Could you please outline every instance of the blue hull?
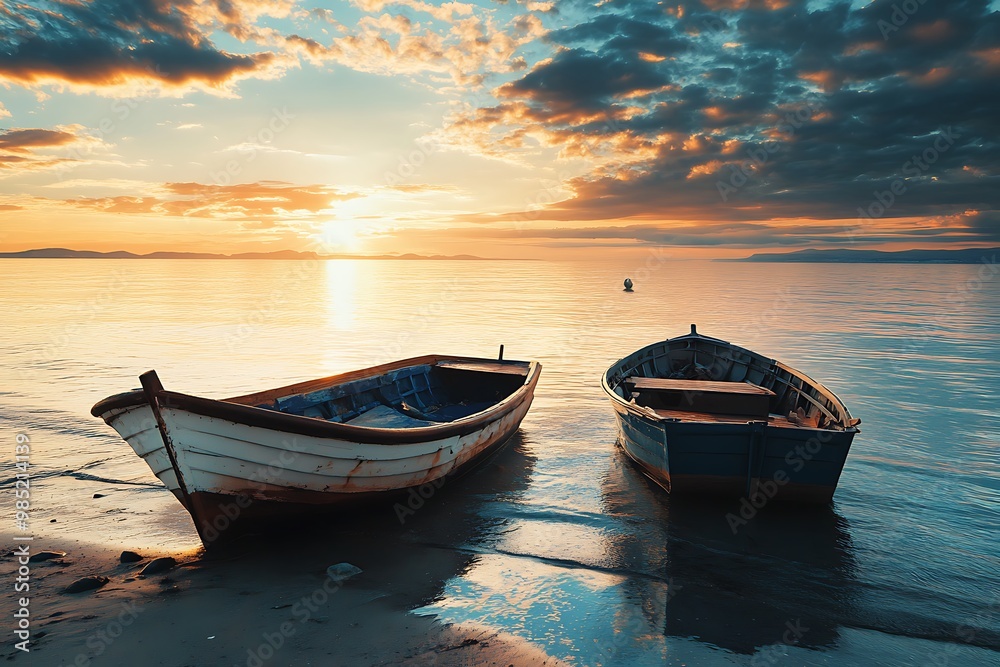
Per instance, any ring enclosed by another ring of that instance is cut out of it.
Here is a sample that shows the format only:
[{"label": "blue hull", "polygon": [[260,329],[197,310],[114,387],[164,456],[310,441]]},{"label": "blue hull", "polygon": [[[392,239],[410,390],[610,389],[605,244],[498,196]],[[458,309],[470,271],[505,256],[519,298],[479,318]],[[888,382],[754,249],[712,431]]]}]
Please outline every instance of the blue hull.
[{"label": "blue hull", "polygon": [[832,499],[856,431],[836,431],[768,426],[761,422],[741,424],[654,421],[615,405],[622,448],[652,479],[672,494],[699,494],[755,498],[759,494],[781,501],[828,503]]},{"label": "blue hull", "polygon": [[673,494],[704,494],[745,497],[757,504],[759,497],[809,503],[830,503],[860,423],[833,392],[804,374],[777,361],[722,340],[698,334],[693,324],[690,334],[647,345],[611,365],[601,381],[615,411],[623,449],[654,481]]}]

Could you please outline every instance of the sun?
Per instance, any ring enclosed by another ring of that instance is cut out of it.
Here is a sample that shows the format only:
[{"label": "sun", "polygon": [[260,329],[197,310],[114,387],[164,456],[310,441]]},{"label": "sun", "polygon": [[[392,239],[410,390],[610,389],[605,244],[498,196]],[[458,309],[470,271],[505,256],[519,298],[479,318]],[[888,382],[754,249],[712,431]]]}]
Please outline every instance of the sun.
[{"label": "sun", "polygon": [[332,221],[323,223],[321,230],[315,237],[319,246],[318,254],[325,254],[343,252],[351,253],[361,251],[363,243],[353,222],[342,221]]}]

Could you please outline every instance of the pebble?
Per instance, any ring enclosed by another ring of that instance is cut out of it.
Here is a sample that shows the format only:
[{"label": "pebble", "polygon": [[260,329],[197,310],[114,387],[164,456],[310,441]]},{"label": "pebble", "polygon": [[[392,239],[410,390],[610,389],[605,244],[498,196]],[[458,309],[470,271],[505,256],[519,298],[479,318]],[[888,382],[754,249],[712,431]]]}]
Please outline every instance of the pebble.
[{"label": "pebble", "polygon": [[121,553],[120,558],[120,563],[128,563],[137,562],[143,559],[144,557],[137,553],[133,551],[126,550]]},{"label": "pebble", "polygon": [[109,578],[101,576],[92,576],[79,579],[73,582],[64,589],[64,593],[77,593],[99,588],[108,583]]},{"label": "pebble", "polygon": [[59,551],[42,551],[31,555],[28,559],[29,562],[41,562],[64,557],[68,553]]},{"label": "pebble", "polygon": [[153,560],[144,567],[139,573],[140,576],[147,576],[164,572],[176,566],[177,562],[173,557],[161,557]]},{"label": "pebble", "polygon": [[363,572],[361,569],[349,563],[343,562],[328,567],[326,571],[328,577],[335,582],[341,582],[346,580]]}]

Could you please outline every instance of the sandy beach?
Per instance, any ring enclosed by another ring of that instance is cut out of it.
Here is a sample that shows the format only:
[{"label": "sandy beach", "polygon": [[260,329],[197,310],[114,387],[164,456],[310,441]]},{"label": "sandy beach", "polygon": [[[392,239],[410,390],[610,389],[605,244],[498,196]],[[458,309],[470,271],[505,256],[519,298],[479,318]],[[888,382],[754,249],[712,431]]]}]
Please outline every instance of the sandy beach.
[{"label": "sandy beach", "polygon": [[[407,613],[439,593],[442,581],[467,567],[469,557],[436,545],[391,544],[362,527],[342,532],[336,541],[316,537],[304,543],[288,535],[253,541],[252,548],[234,555],[206,556],[201,550],[182,552],[145,551],[142,561],[121,564],[119,550],[55,539],[33,542],[33,551],[67,551],[66,557],[31,563],[31,638],[29,654],[5,645],[4,657],[18,664],[74,666],[103,665],[228,665],[254,667],[265,665],[562,665],[533,644],[495,630],[470,624],[442,624],[432,617]],[[340,561],[353,563],[364,571],[344,582],[331,578],[325,570]],[[69,594],[64,589],[82,577],[108,577],[101,588]],[[165,571],[143,577],[140,572],[153,558],[173,557],[178,564]],[[17,559],[9,553],[4,556],[4,578],[14,578]]]}]

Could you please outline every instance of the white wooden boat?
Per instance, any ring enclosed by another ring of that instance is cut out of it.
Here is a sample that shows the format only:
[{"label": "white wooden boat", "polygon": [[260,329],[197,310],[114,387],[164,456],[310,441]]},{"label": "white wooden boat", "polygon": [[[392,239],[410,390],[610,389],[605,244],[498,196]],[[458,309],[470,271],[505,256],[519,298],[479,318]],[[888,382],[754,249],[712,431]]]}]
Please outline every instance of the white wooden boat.
[{"label": "white wooden boat", "polygon": [[827,503],[832,499],[860,420],[853,417],[839,398],[829,389],[795,369],[728,342],[698,334],[694,324],[689,334],[649,345],[612,364],[601,381],[615,411],[621,446],[649,477],[673,494],[743,495],[757,506],[773,498],[798,502]]},{"label": "white wooden boat", "polygon": [[384,501],[431,484],[440,486],[446,477],[460,473],[503,445],[517,430],[531,403],[541,368],[539,363],[430,355],[224,400],[215,400],[164,390],[154,370],[140,376],[143,389],[112,396],[97,403],[91,411],[115,429],[188,510],[206,547],[255,521]]}]

